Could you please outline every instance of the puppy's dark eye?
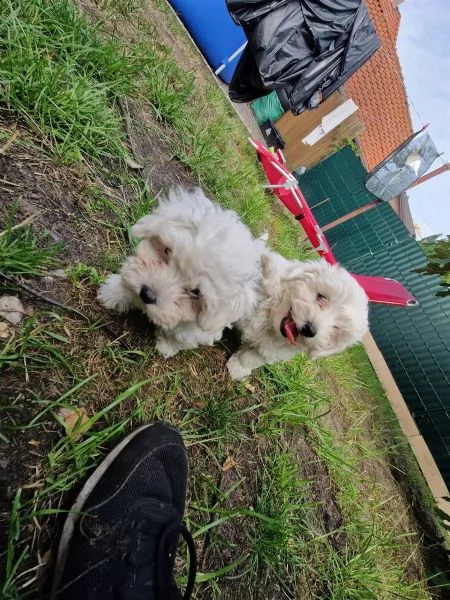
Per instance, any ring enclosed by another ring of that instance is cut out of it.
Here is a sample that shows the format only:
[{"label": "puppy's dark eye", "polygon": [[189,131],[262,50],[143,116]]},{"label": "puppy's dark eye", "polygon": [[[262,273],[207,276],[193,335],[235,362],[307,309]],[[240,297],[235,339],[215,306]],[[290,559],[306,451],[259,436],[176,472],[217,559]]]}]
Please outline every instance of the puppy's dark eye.
[{"label": "puppy's dark eye", "polygon": [[164,250],[164,254],[167,258],[168,257],[171,255],[171,249],[167,247]]},{"label": "puppy's dark eye", "polygon": [[195,298],[199,298],[200,296],[200,290],[199,288],[195,288],[190,290],[189,289],[188,293],[191,297]]},{"label": "puppy's dark eye", "polygon": [[324,295],[320,293],[318,293],[316,298],[318,302],[323,302],[327,300],[327,297]]}]

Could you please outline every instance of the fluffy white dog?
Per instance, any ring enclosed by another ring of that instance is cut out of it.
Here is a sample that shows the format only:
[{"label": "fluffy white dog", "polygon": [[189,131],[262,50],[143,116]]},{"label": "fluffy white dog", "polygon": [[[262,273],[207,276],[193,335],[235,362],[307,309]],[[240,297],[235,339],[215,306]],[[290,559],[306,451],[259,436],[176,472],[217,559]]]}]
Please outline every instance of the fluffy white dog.
[{"label": "fluffy white dog", "polygon": [[264,246],[262,242],[255,240],[235,212],[223,209],[211,202],[199,188],[191,192],[179,189],[172,190],[153,212],[139,220],[131,229],[132,237],[141,238],[134,256],[129,257],[118,274],[111,275],[100,288],[98,298],[101,304],[109,309],[125,312],[133,308],[140,309],[157,327],[157,350],[167,358],[182,349],[195,348],[200,345],[211,345],[221,338],[223,329],[230,324],[251,314],[257,301],[257,289],[261,276],[261,256]]},{"label": "fluffy white dog", "polygon": [[295,354],[302,352],[313,359],[337,353],[360,341],[368,328],[368,300],[363,289],[343,267],[330,265],[325,261],[289,261],[274,253],[267,251],[262,258],[263,270],[258,292],[258,302],[250,317],[241,319],[237,324],[242,336],[242,346],[228,361],[227,366],[232,379],[240,379],[250,374],[252,370],[264,364],[270,364],[290,358]]}]

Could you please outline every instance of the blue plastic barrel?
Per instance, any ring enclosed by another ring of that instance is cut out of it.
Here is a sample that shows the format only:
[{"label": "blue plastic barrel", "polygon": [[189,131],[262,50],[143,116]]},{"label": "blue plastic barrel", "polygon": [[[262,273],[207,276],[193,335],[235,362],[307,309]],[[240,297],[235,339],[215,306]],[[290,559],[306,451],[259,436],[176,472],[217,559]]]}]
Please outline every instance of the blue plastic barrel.
[{"label": "blue plastic barrel", "polygon": [[195,42],[211,67],[224,82],[228,84],[231,80],[238,61],[246,42],[246,38],[241,27],[236,25],[229,14],[224,0],[169,0]]}]

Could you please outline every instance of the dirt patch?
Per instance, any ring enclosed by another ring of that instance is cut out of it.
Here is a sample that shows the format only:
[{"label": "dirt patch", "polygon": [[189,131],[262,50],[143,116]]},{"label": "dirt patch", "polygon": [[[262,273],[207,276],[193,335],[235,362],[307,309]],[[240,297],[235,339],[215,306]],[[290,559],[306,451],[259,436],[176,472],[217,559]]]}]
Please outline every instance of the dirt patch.
[{"label": "dirt patch", "polygon": [[[216,528],[213,535],[213,544],[209,538],[207,548],[201,558],[201,569],[212,571],[224,565],[229,565],[243,557],[248,556],[247,560],[237,569],[232,574],[233,578],[223,578],[221,585],[221,599],[230,600],[241,597],[251,599],[262,598],[260,589],[249,589],[249,584],[245,577],[240,578],[239,574],[245,572],[252,553],[251,541],[249,534],[255,529],[255,520],[250,516],[238,516],[232,518]],[[263,466],[263,450],[259,445],[257,440],[250,440],[235,446],[228,446],[223,456],[223,465],[227,459],[233,460],[233,467],[219,473],[217,501],[220,494],[228,495],[226,501],[220,504],[222,510],[234,511],[238,508],[249,510],[255,507],[258,493],[258,473]],[[201,592],[202,600],[211,600],[215,597],[211,589],[204,587]],[[270,597],[274,600],[284,597],[273,589]],[[218,519],[221,515],[212,514],[210,521]]]},{"label": "dirt patch", "polygon": [[295,452],[299,466],[301,478],[310,482],[309,488],[310,500],[318,505],[318,524],[319,528],[323,533],[330,534],[330,540],[338,553],[342,552],[345,548],[346,542],[346,535],[338,531],[343,524],[343,519],[336,498],[336,490],[326,467],[322,461],[305,438],[297,437],[291,436],[290,446],[292,446]]},{"label": "dirt patch", "polygon": [[135,159],[143,167],[139,173],[155,196],[173,186],[191,186],[195,183],[193,177],[175,161],[170,156],[167,146],[161,140],[173,136],[172,132],[162,125],[157,123],[150,108],[136,102],[129,98],[123,98],[120,103],[121,109],[124,116],[129,141]]},{"label": "dirt patch", "polygon": [[[54,242],[64,246],[67,264],[81,260],[92,262],[96,260],[105,244],[102,232],[88,223],[80,209],[80,201],[88,185],[85,177],[74,170],[57,163],[34,145],[29,133],[24,128],[18,128],[19,135],[6,153],[0,154],[0,170],[3,211],[0,217],[0,225],[5,225],[6,213],[14,207],[14,224],[18,223],[29,217],[35,216],[34,222],[38,230],[47,230]],[[3,133],[8,133],[12,136],[16,128],[0,118],[0,128]]]}]

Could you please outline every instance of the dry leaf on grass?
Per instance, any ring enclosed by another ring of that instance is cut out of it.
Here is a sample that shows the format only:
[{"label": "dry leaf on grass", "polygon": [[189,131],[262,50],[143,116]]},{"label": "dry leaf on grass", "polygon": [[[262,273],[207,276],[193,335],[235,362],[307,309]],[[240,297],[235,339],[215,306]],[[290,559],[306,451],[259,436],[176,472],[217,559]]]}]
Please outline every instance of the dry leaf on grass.
[{"label": "dry leaf on grass", "polygon": [[7,339],[10,337],[11,333],[11,331],[7,323],[1,322],[0,323],[0,339]]},{"label": "dry leaf on grass", "polygon": [[72,437],[74,441],[78,440],[90,427],[89,418],[83,408],[78,408],[74,409],[68,408],[61,408],[59,412],[59,416],[64,427],[67,436]]},{"label": "dry leaf on grass", "polygon": [[222,466],[222,470],[225,472],[226,472],[235,467],[236,465],[237,467],[237,463],[231,455],[229,456],[228,456]]},{"label": "dry leaf on grass", "polygon": [[142,165],[138,163],[129,156],[127,154],[124,158],[124,160],[128,167],[134,170],[141,170],[144,168],[143,165]]},{"label": "dry leaf on grass", "polygon": [[244,382],[244,387],[250,392],[253,394],[256,391],[256,387],[253,385],[247,382],[245,384]]}]

